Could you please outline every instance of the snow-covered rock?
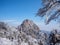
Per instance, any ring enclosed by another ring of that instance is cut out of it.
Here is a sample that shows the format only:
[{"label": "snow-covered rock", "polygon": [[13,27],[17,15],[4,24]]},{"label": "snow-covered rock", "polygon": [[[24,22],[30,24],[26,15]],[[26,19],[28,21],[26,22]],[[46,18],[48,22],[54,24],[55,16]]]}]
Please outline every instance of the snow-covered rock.
[{"label": "snow-covered rock", "polygon": [[15,43],[9,40],[10,39],[2,38],[0,36],[0,45],[17,45]]},{"label": "snow-covered rock", "polygon": [[38,26],[31,21],[29,20],[24,20],[22,24],[17,27],[19,28],[13,27],[15,26],[10,26],[4,23],[5,22],[0,22],[0,45],[51,45],[49,44],[56,45],[60,45],[60,31],[54,30],[50,32],[52,33],[48,34],[47,32],[43,31],[40,30]]}]

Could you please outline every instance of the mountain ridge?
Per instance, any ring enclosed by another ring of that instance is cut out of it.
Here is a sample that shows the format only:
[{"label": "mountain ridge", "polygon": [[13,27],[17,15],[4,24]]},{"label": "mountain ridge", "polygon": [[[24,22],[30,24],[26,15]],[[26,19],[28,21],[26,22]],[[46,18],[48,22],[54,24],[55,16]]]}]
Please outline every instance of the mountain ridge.
[{"label": "mountain ridge", "polygon": [[[60,38],[59,37],[60,37],[60,34],[57,31],[59,30],[54,30],[54,31],[52,31],[49,34],[46,32],[45,31],[41,31],[38,26],[32,21],[28,19],[25,20],[21,23],[21,25],[18,25],[18,27],[9,26],[9,25],[3,22],[0,22],[0,37],[2,40],[0,40],[0,45],[3,45],[4,44],[4,45],[8,45],[9,44],[9,45],[60,45],[60,43],[57,42],[60,42]],[[6,42],[9,41],[8,43],[5,44],[4,42],[5,42],[6,39]],[[1,41],[3,42],[2,44]],[[21,28],[23,28],[22,30]],[[52,40],[53,38],[54,40]],[[58,35],[58,36],[55,36]],[[5,37],[5,40],[4,40]],[[57,39],[54,39],[57,38]],[[55,40],[57,40],[55,41]],[[10,44],[9,43],[10,42]],[[57,32],[57,33],[56,33]],[[59,40],[59,41],[58,41]],[[15,43],[15,44],[14,44]]]}]

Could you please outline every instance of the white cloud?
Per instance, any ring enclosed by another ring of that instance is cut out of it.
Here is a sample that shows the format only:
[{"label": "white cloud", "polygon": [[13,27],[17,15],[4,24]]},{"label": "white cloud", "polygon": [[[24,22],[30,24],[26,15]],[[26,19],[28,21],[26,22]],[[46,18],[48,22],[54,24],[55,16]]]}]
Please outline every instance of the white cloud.
[{"label": "white cloud", "polygon": [[8,24],[13,26],[17,26],[21,24],[22,23],[18,20],[8,19],[10,20],[0,20],[3,22],[8,23]]},{"label": "white cloud", "polygon": [[59,23],[53,22],[49,23],[51,24],[45,25],[45,23],[43,22],[36,22],[36,23],[39,27],[41,30],[52,31],[50,30],[56,29],[60,30]]}]

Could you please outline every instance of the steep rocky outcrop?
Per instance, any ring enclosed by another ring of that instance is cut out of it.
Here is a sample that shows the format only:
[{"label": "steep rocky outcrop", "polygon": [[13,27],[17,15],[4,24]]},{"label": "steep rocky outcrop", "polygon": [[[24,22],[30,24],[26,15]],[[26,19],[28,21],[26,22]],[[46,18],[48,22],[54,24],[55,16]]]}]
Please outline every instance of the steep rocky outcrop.
[{"label": "steep rocky outcrop", "polygon": [[[23,32],[27,35],[31,36],[31,37],[36,39],[37,40],[39,45],[40,45],[40,43],[43,45],[47,45],[48,41],[47,42],[48,37],[46,33],[41,32],[39,28],[33,21],[27,19],[25,20],[24,20],[22,24],[18,26],[18,30],[21,32]],[[29,37],[29,39],[30,39],[30,38]]]},{"label": "steep rocky outcrop", "polygon": [[23,21],[21,25],[18,26],[18,30],[21,31],[25,32],[27,35],[31,35],[31,36],[36,38],[38,34],[39,31],[40,33],[40,31],[39,27],[32,21],[27,19]]}]

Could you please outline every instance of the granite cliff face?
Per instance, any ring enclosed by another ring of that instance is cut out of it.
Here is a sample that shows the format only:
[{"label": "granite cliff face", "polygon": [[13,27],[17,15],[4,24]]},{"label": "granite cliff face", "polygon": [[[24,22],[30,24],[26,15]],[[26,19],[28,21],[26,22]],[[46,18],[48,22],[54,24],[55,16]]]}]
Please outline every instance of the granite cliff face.
[{"label": "granite cliff face", "polygon": [[23,21],[22,24],[17,27],[10,26],[7,24],[3,22],[0,22],[0,45],[60,45],[60,32],[57,30],[51,31],[51,33],[49,34],[45,33],[47,32],[42,32],[39,28],[33,21],[27,19]]},{"label": "granite cliff face", "polygon": [[[24,33],[32,38],[34,38],[36,40],[37,44],[38,45],[40,45],[40,43],[44,45],[47,45],[48,41],[47,40],[48,37],[46,33],[41,32],[39,28],[33,21],[27,19],[23,21],[22,24],[18,26],[18,30],[21,32],[25,32]],[[30,38],[28,39],[32,40]],[[34,40],[33,41],[34,43]]]},{"label": "granite cliff face", "polygon": [[18,30],[21,31],[25,32],[27,35],[31,35],[31,36],[36,38],[38,34],[39,31],[40,33],[40,31],[39,27],[32,21],[27,19],[23,21],[21,25],[18,26]]}]

